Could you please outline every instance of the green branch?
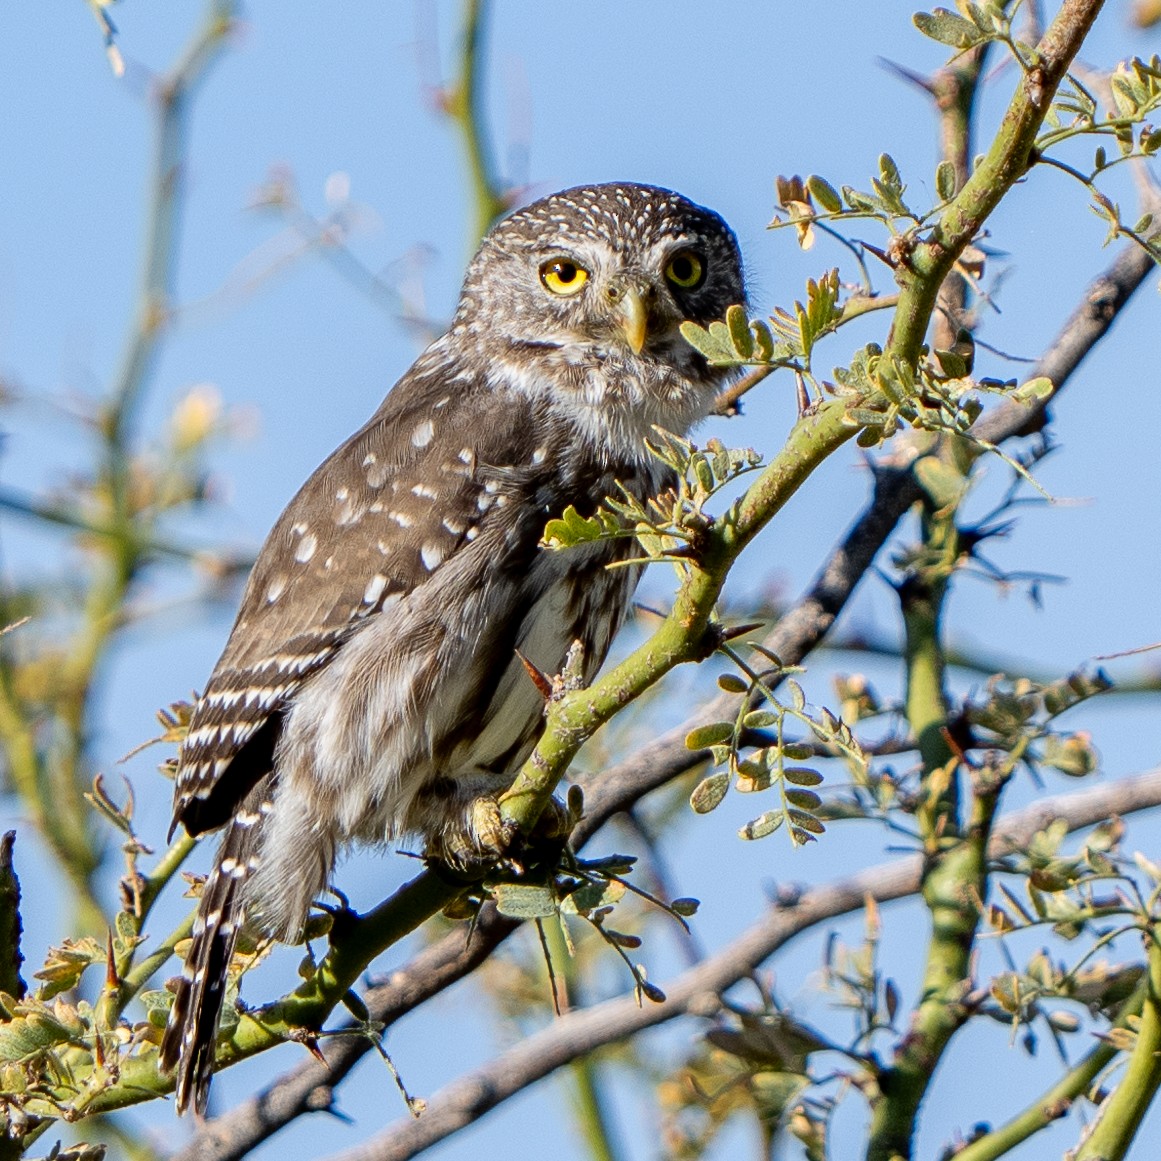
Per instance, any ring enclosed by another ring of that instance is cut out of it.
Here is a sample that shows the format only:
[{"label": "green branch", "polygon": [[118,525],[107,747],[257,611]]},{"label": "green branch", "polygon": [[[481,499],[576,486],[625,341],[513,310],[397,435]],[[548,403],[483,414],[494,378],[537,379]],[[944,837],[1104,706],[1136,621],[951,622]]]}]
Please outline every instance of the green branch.
[{"label": "green branch", "polygon": [[939,855],[923,878],[922,895],[931,915],[932,930],[919,1002],[906,1035],[897,1047],[891,1066],[879,1075],[879,1095],[873,1105],[867,1161],[898,1161],[912,1157],[913,1138],[920,1108],[938,1064],[955,1033],[971,1014],[969,999],[972,955],[981,902],[987,890],[987,847],[1004,780],[978,780],[967,833]]},{"label": "green branch", "polygon": [[1115,1090],[1100,1106],[1096,1120],[1073,1155],[1073,1161],[1122,1161],[1126,1157],[1144,1117],[1161,1086],[1161,946],[1158,942],[1158,929],[1154,927],[1144,935],[1147,941],[1148,985],[1135,1040],[1123,1078]]},{"label": "green branch", "polygon": [[1032,54],[1032,64],[1023,74],[992,144],[957,195],[948,204],[927,239],[917,242],[909,257],[895,270],[902,296],[887,350],[913,365],[918,357],[941,285],[964,248],[977,236],[984,223],[1015,183],[1026,173],[1036,137],[1057,89],[1103,5],[1103,0],[1065,0],[1051,26]]},{"label": "green branch", "polygon": [[[1121,1050],[1112,1039],[1104,1038],[1055,1084],[1025,1110],[1004,1124],[973,1141],[955,1153],[955,1161],[997,1161],[1021,1143],[1066,1115],[1077,1098],[1084,1095]],[[1132,1019],[1141,1013],[1148,987],[1147,981],[1143,980],[1135,992],[1123,1003],[1114,1027],[1124,1030]]]},{"label": "green branch", "polygon": [[443,108],[460,130],[471,180],[474,200],[474,248],[496,219],[508,210],[509,203],[505,196],[503,183],[495,174],[494,155],[488,139],[480,58],[483,54],[487,15],[487,0],[466,0],[463,15],[463,28],[458,79],[445,89]]}]

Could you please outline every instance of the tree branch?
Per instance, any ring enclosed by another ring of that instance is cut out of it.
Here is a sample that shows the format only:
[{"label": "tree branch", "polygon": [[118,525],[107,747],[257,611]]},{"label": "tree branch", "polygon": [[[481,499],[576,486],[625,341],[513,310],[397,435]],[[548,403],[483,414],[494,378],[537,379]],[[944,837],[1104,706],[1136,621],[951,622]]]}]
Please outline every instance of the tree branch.
[{"label": "tree branch", "polygon": [[[450,1135],[576,1057],[683,1015],[710,1016],[716,1012],[721,992],[748,976],[790,939],[820,924],[861,909],[868,897],[880,903],[916,894],[921,887],[922,859],[917,854],[875,866],[826,886],[806,890],[793,904],[775,907],[737,940],[662,987],[668,997],[664,1003],[639,1006],[632,995],[564,1015],[480,1069],[457,1080],[431,1098],[423,1117],[399,1122],[360,1145],[333,1155],[328,1161],[404,1161]],[[1064,819],[1070,831],[1093,825],[1114,814],[1123,815],[1161,805],[1161,767],[1143,774],[1107,785],[1042,800],[1005,818],[997,827],[987,853],[992,859],[1027,846],[1033,835],[1054,819]]]},{"label": "tree branch", "polygon": [[[955,1153],[955,1161],[997,1161],[1025,1140],[1067,1114],[1076,1098],[1085,1094],[1102,1071],[1110,1064],[1120,1051],[1110,1039],[1102,1039],[1072,1068],[1029,1107],[1003,1125],[974,1140]],[[1147,980],[1142,980],[1137,989],[1121,1006],[1114,1027],[1126,1028],[1130,1020],[1141,1013],[1147,988]]]},{"label": "tree branch", "polygon": [[1161,948],[1155,926],[1144,934],[1147,946],[1147,986],[1142,1012],[1124,1074],[1113,1093],[1101,1104],[1097,1116],[1073,1155],[1075,1161],[1123,1161],[1133,1143],[1142,1121],[1161,1085]]}]

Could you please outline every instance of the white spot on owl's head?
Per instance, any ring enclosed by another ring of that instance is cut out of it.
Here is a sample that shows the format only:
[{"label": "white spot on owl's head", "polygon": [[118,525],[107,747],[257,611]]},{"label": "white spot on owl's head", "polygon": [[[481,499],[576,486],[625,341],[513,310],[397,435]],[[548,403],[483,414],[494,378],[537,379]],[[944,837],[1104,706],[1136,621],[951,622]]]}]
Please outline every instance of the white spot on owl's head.
[{"label": "white spot on owl's head", "polygon": [[414,430],[411,437],[411,444],[417,448],[425,447],[432,441],[434,434],[434,426],[431,419],[424,419]]}]

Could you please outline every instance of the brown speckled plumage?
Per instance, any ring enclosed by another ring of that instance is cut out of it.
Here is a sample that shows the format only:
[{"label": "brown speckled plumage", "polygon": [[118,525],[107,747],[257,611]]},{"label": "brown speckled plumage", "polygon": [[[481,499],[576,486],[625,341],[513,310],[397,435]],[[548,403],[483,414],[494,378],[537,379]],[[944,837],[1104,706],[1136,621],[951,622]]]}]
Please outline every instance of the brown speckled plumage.
[{"label": "brown speckled plumage", "polygon": [[[453,326],[421,355],[368,422],[314,472],[277,522],[255,563],[232,633],[196,709],[179,757],[173,821],[194,834],[225,827],[217,862],[207,882],[162,1049],[163,1066],[177,1069],[177,1106],[205,1110],[227,968],[240,924],[294,941],[344,845],[418,835],[437,855],[472,839],[472,803],[505,788],[535,742],[543,721],[541,697],[524,671],[516,650],[546,673],[557,673],[574,638],[583,641],[586,680],[602,662],[637,581],[636,569],[605,567],[634,548],[622,539],[557,553],[537,548],[546,522],[572,504],[584,514],[622,485],[643,500],[664,488],[664,470],[643,446],[655,425],[681,434],[704,415],[723,380],[678,335],[681,320],[709,323],[745,297],[735,238],[720,218],[672,192],[620,183],[564,191],[510,215],[487,236],[469,269]],[[546,262],[570,262],[588,274],[578,293],[552,293],[542,275]],[[694,255],[701,278],[684,289],[665,273],[675,255]]]}]

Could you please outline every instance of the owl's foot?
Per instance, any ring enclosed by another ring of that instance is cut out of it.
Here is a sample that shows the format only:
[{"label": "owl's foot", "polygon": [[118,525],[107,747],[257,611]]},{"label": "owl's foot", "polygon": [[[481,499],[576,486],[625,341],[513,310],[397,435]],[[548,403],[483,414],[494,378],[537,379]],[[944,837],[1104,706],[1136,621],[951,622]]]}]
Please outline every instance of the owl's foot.
[{"label": "owl's foot", "polygon": [[497,797],[482,796],[472,801],[466,813],[462,827],[449,828],[428,843],[427,856],[445,864],[457,874],[474,877],[497,865],[506,865],[517,872],[521,871],[525,853],[549,843],[558,847],[566,838],[576,820],[567,807],[555,798],[549,800],[530,836],[522,836],[516,824],[503,818]]},{"label": "owl's foot", "polygon": [[429,835],[426,851],[427,860],[444,864],[457,875],[475,878],[505,858],[518,839],[519,832],[515,824],[505,821],[500,812],[497,799],[489,794],[473,799],[458,821],[448,823],[438,834]]}]

